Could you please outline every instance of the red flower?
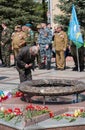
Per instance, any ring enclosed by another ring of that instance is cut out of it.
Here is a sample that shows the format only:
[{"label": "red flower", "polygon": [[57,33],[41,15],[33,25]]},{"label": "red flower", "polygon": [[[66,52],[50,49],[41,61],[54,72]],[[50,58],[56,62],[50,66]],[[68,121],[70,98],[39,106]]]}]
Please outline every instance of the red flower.
[{"label": "red flower", "polygon": [[22,113],[20,109],[21,108],[15,108],[14,110],[14,114],[17,115],[21,115]]},{"label": "red flower", "polygon": [[2,97],[0,97],[0,102],[2,102]]},{"label": "red flower", "polygon": [[80,112],[84,112],[84,109],[80,109]]},{"label": "red flower", "polygon": [[36,108],[31,104],[27,106],[26,109],[27,110],[34,110]]},{"label": "red flower", "polygon": [[15,97],[22,97],[24,94],[22,92],[18,91],[15,93]]},{"label": "red flower", "polygon": [[8,96],[7,95],[2,98],[4,100],[8,99]]},{"label": "red flower", "polygon": [[54,113],[51,111],[49,112],[50,118],[54,117]]},{"label": "red flower", "polygon": [[6,114],[10,114],[14,111],[13,110],[9,108],[10,109],[7,109],[3,112]]}]

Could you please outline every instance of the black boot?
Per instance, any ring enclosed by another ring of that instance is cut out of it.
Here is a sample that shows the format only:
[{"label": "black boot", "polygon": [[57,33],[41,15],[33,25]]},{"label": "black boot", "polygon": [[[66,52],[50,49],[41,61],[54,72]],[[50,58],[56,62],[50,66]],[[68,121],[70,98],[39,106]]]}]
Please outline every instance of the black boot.
[{"label": "black boot", "polygon": [[47,70],[50,70],[51,66],[51,62],[49,60],[47,63]]},{"label": "black boot", "polygon": [[83,65],[81,66],[80,67],[80,72],[84,71],[84,65]]},{"label": "black boot", "polygon": [[45,69],[45,64],[43,63],[41,63],[39,67],[39,69]]},{"label": "black boot", "polygon": [[73,71],[78,71],[78,67],[77,66],[73,68]]}]

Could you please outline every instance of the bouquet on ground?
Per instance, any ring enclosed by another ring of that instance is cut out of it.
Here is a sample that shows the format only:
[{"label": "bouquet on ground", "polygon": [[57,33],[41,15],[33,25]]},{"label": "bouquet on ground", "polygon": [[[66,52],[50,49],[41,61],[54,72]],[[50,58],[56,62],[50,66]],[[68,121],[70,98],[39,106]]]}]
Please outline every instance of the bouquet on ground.
[{"label": "bouquet on ground", "polygon": [[23,117],[26,122],[29,118],[32,122],[32,120],[33,118],[47,113],[48,114],[50,118],[54,116],[54,113],[53,112],[49,110],[47,106],[42,106],[30,104],[28,105],[22,109],[17,107],[18,108],[12,108],[14,109],[10,108],[2,107],[0,109],[0,119],[2,119],[6,121],[10,121],[11,120],[15,117],[16,117],[15,124],[18,122],[20,122],[22,119]]},{"label": "bouquet on ground", "polygon": [[10,108],[1,107],[0,110],[0,119],[4,119],[5,121],[9,121],[14,118],[14,117],[19,116],[23,114],[21,110],[19,109],[21,108],[16,108],[12,109]]},{"label": "bouquet on ground", "polygon": [[17,90],[14,91],[14,90],[10,92],[11,91],[4,91],[0,90],[0,102],[4,101],[10,98],[15,97],[15,98],[18,97],[22,97],[24,94],[21,92]]},{"label": "bouquet on ground", "polygon": [[58,121],[64,118],[65,119],[69,121],[70,122],[71,122],[75,121],[78,117],[85,118],[85,110],[83,109],[76,109],[74,112],[70,113],[64,113],[58,116],[55,116],[54,119],[56,119]]},{"label": "bouquet on ground", "polygon": [[33,117],[41,115],[47,113],[49,114],[50,118],[54,116],[54,113],[52,111],[51,112],[47,106],[42,106],[30,104],[26,106],[26,112],[27,118],[28,118],[32,119]]}]

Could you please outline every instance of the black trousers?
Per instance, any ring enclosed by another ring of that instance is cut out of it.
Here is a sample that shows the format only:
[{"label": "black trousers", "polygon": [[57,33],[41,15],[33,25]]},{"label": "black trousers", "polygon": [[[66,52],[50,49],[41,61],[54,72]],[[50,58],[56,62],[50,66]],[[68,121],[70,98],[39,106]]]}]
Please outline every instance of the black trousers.
[{"label": "black trousers", "polygon": [[[79,63],[80,67],[79,65],[80,69],[84,69],[84,47],[83,46],[78,49],[79,61]],[[75,65],[75,67],[78,67],[77,54],[76,47],[77,46],[73,45],[71,47],[71,54],[72,54]]]},{"label": "black trousers", "polygon": [[23,82],[28,80],[32,80],[32,78],[31,69],[20,69],[17,65],[16,69],[18,70],[19,74],[20,82]]}]

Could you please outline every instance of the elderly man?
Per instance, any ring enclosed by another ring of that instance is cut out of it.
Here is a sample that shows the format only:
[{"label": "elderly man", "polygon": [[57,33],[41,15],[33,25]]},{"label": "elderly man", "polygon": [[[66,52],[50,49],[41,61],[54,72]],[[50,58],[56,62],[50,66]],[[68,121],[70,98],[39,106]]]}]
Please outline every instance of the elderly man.
[{"label": "elderly man", "polygon": [[16,67],[19,73],[20,81],[21,82],[27,81],[28,80],[32,80],[32,77],[31,70],[34,70],[34,62],[36,54],[38,54],[38,50],[39,50],[38,46],[34,46],[30,47],[26,46],[27,47],[23,47],[20,51],[16,59],[17,63],[17,66]]},{"label": "elderly man", "polygon": [[12,49],[14,52],[15,59],[16,59],[16,55],[17,56],[19,52],[22,47],[26,46],[26,37],[27,37],[25,32],[22,31],[21,25],[17,25],[15,28],[16,31],[13,33],[11,38],[12,40]]}]

